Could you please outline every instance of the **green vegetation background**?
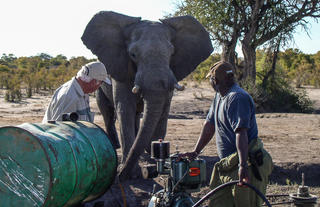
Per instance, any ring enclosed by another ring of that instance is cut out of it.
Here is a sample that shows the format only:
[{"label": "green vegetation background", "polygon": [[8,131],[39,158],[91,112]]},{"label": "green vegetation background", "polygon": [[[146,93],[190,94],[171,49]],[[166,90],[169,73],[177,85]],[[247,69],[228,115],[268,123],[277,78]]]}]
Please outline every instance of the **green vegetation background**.
[{"label": "green vegetation background", "polygon": [[[315,54],[305,54],[296,49],[288,49],[279,53],[274,75],[263,84],[264,80],[271,68],[272,60],[267,50],[259,50],[256,52],[257,58],[256,62],[257,74],[255,85],[247,84],[251,81],[244,81],[239,83],[253,96],[256,103],[258,112],[312,112],[312,104],[310,100],[306,95],[305,91],[299,88],[304,85],[310,85],[320,89],[320,51]],[[7,101],[16,102],[21,100],[22,96],[31,97],[35,93],[46,91],[52,94],[56,88],[72,78],[83,65],[96,59],[87,59],[84,57],[73,57],[68,59],[63,55],[58,55],[54,57],[44,53],[38,55],[27,57],[17,57],[12,54],[3,54],[0,60],[0,88],[6,90],[5,99]],[[220,54],[212,54],[208,59],[201,63],[195,71],[187,77],[186,81],[195,81],[200,82],[205,81],[205,77],[213,63],[220,60]],[[241,71],[241,58],[238,58],[238,71]]]}]

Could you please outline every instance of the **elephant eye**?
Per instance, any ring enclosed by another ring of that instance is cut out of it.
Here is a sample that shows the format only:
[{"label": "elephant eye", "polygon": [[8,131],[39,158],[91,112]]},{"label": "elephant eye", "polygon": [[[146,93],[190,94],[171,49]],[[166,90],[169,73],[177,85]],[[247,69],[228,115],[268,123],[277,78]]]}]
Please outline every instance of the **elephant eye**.
[{"label": "elephant eye", "polygon": [[138,58],[138,51],[137,47],[135,43],[134,43],[130,45],[129,44],[128,50],[128,54],[131,59],[136,62],[136,61]]},{"label": "elephant eye", "polygon": [[130,52],[129,55],[134,61],[136,58],[136,54],[132,52]]}]

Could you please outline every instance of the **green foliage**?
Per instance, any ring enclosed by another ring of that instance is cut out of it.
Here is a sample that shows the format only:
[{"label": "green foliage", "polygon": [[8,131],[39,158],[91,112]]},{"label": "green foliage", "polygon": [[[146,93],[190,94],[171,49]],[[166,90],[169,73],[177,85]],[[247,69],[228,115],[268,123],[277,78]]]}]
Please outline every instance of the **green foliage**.
[{"label": "green foliage", "polygon": [[282,79],[277,79],[277,81],[272,84],[268,85],[266,89],[262,88],[261,84],[253,85],[251,81],[245,82],[247,83],[242,83],[242,87],[252,96],[256,104],[257,112],[264,113],[271,112],[302,113],[308,113],[312,112],[312,102],[306,94],[305,90],[296,90],[286,82],[280,80]]},{"label": "green foliage", "polygon": [[8,82],[10,75],[11,70],[10,69],[7,65],[1,65],[0,63],[0,86],[1,90],[3,88],[8,88],[8,86],[9,82]]},{"label": "green foliage", "polygon": [[16,57],[12,54],[6,55],[4,53],[0,59],[0,88],[4,88],[7,89],[5,96],[5,101],[19,101],[22,97],[21,89],[26,89],[26,97],[32,97],[33,93],[42,90],[49,90],[52,92],[63,83],[71,79],[83,65],[91,61],[94,61],[94,59],[89,60],[84,57],[74,57],[69,60],[64,56],[60,55],[53,57],[44,53],[38,54],[40,55],[28,57]]},{"label": "green foliage", "polygon": [[289,49],[279,54],[279,67],[282,67],[281,71],[287,75],[286,80],[295,84],[295,87],[300,87],[303,85],[311,85],[317,88],[320,88],[320,52],[313,55],[305,54],[300,51],[296,49]]},{"label": "green foliage", "polygon": [[199,65],[196,70],[187,77],[188,80],[191,80],[200,82],[205,79],[206,76],[210,69],[210,68],[213,64],[221,59],[221,55],[216,53],[211,55],[204,61],[200,64]]},{"label": "green foliage", "polygon": [[[307,84],[320,88],[320,51],[313,55],[304,54],[300,51],[296,49],[289,49],[279,53],[274,78],[268,80],[266,86],[262,88],[262,81],[270,69],[271,65],[267,50],[257,50],[256,55],[257,77],[255,86],[252,81],[240,82],[241,86],[247,90],[252,96],[256,103],[257,111],[262,112],[310,112],[312,104],[310,100],[303,89],[296,90],[293,86],[301,86]],[[30,97],[36,92],[43,90],[48,90],[52,92],[63,83],[69,80],[75,75],[82,65],[94,60],[89,60],[84,57],[72,57],[69,61],[64,55],[59,55],[55,57],[42,53],[37,56],[16,58],[13,54],[8,55],[4,54],[0,59],[0,88],[6,89],[5,100],[10,101],[20,101],[23,95]],[[213,64],[221,59],[221,54],[213,54],[198,66],[196,70],[187,77],[187,80],[191,80],[199,82],[203,81],[210,68]],[[21,93],[26,90],[26,94]]]},{"label": "green foliage", "polygon": [[[294,74],[306,77],[303,80],[306,84],[311,76],[305,75],[308,71],[310,72],[310,68],[306,69],[302,75],[297,73],[303,68],[298,66],[304,65],[300,62],[296,67],[291,67],[299,58],[292,59],[292,62],[288,61],[288,57],[286,54],[282,54],[276,66],[276,70],[273,78],[267,80],[266,84],[262,86],[262,80],[267,74],[271,67],[272,62],[270,62],[270,58],[267,53],[263,50],[259,50],[257,53],[257,80],[255,85],[250,81],[241,84],[241,86],[247,90],[252,96],[256,103],[258,113],[259,112],[290,112],[307,113],[312,111],[312,102],[308,97],[305,90],[301,89],[297,90],[292,85],[293,80],[297,81],[303,78],[290,75]],[[291,55],[293,50],[288,50]],[[312,62],[310,58],[308,62]],[[281,58],[286,57],[283,59]]]},{"label": "green foliage", "polygon": [[286,181],[286,185],[291,186],[298,186],[298,184],[294,181],[292,181],[288,178],[286,178],[285,183]]},{"label": "green foliage", "polygon": [[11,102],[16,102],[21,101],[22,97],[22,96],[19,78],[13,75],[8,79],[8,86],[5,95],[5,100]]},{"label": "green foliage", "polygon": [[20,88],[14,87],[16,88],[11,89],[6,91],[5,96],[5,100],[9,102],[17,102],[21,101],[22,97],[22,94]]},{"label": "green foliage", "polygon": [[8,67],[12,67],[13,62],[17,59],[13,54],[8,54],[10,55],[3,54],[1,58],[0,59],[0,64],[8,66]]},{"label": "green foliage", "polygon": [[[223,57],[235,66],[235,53],[236,47],[241,41],[241,46],[244,56],[244,66],[241,75],[237,78],[245,79],[250,76],[251,81],[255,81],[256,68],[255,67],[256,60],[255,53],[257,48],[261,46],[272,45],[278,48],[288,45],[293,39],[293,35],[297,27],[300,26],[307,32],[309,27],[307,18],[318,20],[316,19],[320,17],[320,4],[318,0],[300,1],[285,0],[281,1],[276,0],[262,1],[232,0],[234,1],[222,0],[207,1],[203,0],[176,0],[176,9],[171,16],[188,15],[194,16],[206,29],[209,33],[213,42],[223,48]],[[305,76],[301,80],[297,80],[298,85],[305,80]],[[306,68],[301,69],[305,72]]]},{"label": "green foliage", "polygon": [[320,51],[318,52],[314,55],[312,57],[314,60],[314,69],[313,74],[310,81],[310,84],[318,88],[320,88]]},{"label": "green foliage", "polygon": [[67,62],[67,58],[65,56],[61,55],[58,55],[54,58],[50,59],[50,64],[54,66],[59,66],[63,64],[66,64]]}]

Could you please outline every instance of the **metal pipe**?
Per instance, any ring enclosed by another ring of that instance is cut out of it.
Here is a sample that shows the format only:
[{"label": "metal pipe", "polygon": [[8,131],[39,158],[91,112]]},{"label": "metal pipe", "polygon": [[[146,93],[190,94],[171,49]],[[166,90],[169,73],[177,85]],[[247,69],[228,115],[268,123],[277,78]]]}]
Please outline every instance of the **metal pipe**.
[{"label": "metal pipe", "polygon": [[[284,202],[272,203],[272,206],[279,205],[287,204],[291,204],[294,202],[292,201],[286,201]],[[263,205],[261,206],[268,206],[265,204]]]},{"label": "metal pipe", "polygon": [[264,196],[266,197],[282,197],[289,196],[289,194],[272,194],[268,195],[268,194]]},{"label": "metal pipe", "polygon": [[[221,185],[212,190],[208,193],[191,207],[197,207],[201,204],[206,200],[209,198],[218,191],[228,186],[231,186],[239,183],[240,182],[239,180],[235,180]],[[248,183],[244,182],[242,182],[242,184],[247,186],[254,190],[263,200],[266,204],[267,206],[271,207],[270,203],[269,202],[261,192],[256,188],[252,185]]]}]

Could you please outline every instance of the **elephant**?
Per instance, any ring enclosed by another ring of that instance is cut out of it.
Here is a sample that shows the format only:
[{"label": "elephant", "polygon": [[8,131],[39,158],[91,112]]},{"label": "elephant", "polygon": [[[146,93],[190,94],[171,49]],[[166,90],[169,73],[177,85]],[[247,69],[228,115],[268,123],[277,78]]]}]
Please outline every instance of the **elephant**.
[{"label": "elephant", "polygon": [[[201,24],[193,17],[189,15],[162,19],[158,22],[145,20],[141,20],[141,17],[133,17],[111,11],[100,11],[94,15],[87,25],[81,38],[84,44],[106,67],[111,77],[112,85],[103,84],[98,91],[97,98],[97,103],[104,119],[108,135],[115,147],[119,147],[118,137],[114,125],[116,116],[119,123],[120,138],[122,153],[122,167],[118,175],[121,182],[132,177],[134,167],[145,150],[150,151],[151,140],[164,139],[166,134],[168,117],[174,88],[180,89],[184,88],[177,83],[183,79],[211,54],[213,50],[209,34]],[[140,114],[142,119],[140,124]]]}]

